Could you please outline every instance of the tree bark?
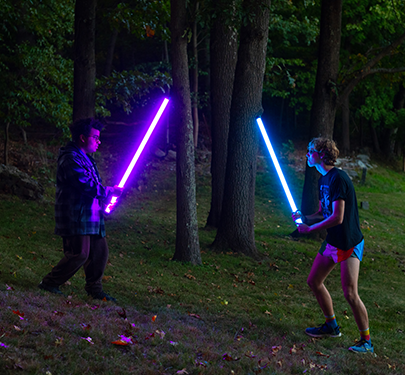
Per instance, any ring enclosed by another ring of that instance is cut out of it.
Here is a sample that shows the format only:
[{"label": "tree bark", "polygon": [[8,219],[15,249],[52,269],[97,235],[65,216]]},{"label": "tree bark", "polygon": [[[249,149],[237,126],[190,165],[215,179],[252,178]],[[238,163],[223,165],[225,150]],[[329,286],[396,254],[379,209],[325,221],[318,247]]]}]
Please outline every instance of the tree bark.
[{"label": "tree bark", "polygon": [[10,123],[6,121],[5,126],[5,131],[4,148],[4,164],[7,165],[9,164],[9,160],[8,156],[9,150],[9,127]]},{"label": "tree bark", "polygon": [[114,56],[115,47],[118,35],[118,30],[114,29],[111,34],[108,51],[107,50],[107,55],[104,70],[104,76],[109,77],[111,73],[112,69],[113,58]]},{"label": "tree bark", "polygon": [[[320,33],[318,52],[318,63],[314,94],[313,104],[311,112],[311,127],[310,134],[311,138],[320,136],[332,138],[337,102],[337,82],[339,63],[339,56],[341,33],[342,0],[322,0],[321,12]],[[317,211],[319,205],[317,180],[319,179],[319,174],[315,168],[310,168],[307,164],[305,175],[305,179],[303,191],[301,211],[307,215]]]},{"label": "tree bark", "polygon": [[199,6],[199,2],[197,0],[195,7],[195,19],[193,23],[192,46],[194,61],[194,66],[192,70],[192,92],[193,96],[192,107],[192,114],[194,127],[193,128],[193,133],[194,147],[197,148],[198,144],[199,125],[198,108],[198,99],[199,81],[198,83],[199,76],[198,72],[199,72],[198,46],[197,35],[197,15]]},{"label": "tree bark", "polygon": [[184,261],[199,265],[201,264],[201,257],[199,244],[197,214],[196,205],[196,191],[194,157],[193,128],[191,109],[189,73],[187,53],[187,39],[184,37],[186,28],[186,0],[171,0],[171,26],[172,48],[172,65],[173,93],[177,124],[177,150],[176,173],[177,216],[176,235],[176,247],[173,260]]},{"label": "tree bark", "polygon": [[[382,150],[385,155],[389,158],[393,156],[395,151],[395,144],[396,142],[395,137],[398,131],[398,128],[389,128],[384,130],[384,139],[382,143]],[[401,82],[398,90],[394,98],[393,104],[393,108],[395,112],[404,108],[405,102],[405,88]]]},{"label": "tree bark", "polygon": [[75,11],[75,30],[74,53],[74,87],[73,110],[73,120],[95,116],[95,79],[96,75],[95,52],[95,28],[96,6],[96,0],[76,0]]},{"label": "tree bark", "polygon": [[254,230],[254,213],[258,136],[258,131],[255,119],[262,113],[261,101],[267,44],[270,9],[270,0],[246,0],[242,2],[243,11],[250,13],[247,22],[241,27],[240,40],[231,107],[227,163],[226,168],[224,196],[220,224],[213,246],[215,250],[220,251],[228,249],[256,258],[260,256],[255,245]]},{"label": "tree bark", "polygon": [[[210,52],[211,90],[211,125],[212,147],[211,172],[212,178],[211,187],[212,185],[211,205],[209,215],[207,221],[207,226],[218,227],[220,221],[224,191],[228,144],[228,138],[232,95],[237,57],[237,30],[230,26],[226,13],[220,11],[223,2],[218,1],[213,5],[217,7],[213,11],[218,13],[214,21],[211,29]],[[233,1],[231,5],[231,12],[234,6]]]},{"label": "tree bark", "polygon": [[342,105],[342,146],[341,148],[342,154],[346,155],[350,153],[350,109],[349,104],[350,106],[349,96],[347,96],[343,102]]}]

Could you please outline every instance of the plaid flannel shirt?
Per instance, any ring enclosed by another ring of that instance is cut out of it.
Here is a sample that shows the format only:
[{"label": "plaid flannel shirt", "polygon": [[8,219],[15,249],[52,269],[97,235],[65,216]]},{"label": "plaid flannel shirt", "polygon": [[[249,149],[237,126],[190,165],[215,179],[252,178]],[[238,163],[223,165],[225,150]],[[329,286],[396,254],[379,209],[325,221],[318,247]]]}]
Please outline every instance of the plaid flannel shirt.
[{"label": "plaid flannel shirt", "polygon": [[60,149],[58,160],[56,193],[55,210],[55,234],[62,236],[89,235],[95,235],[100,234],[103,238],[105,235],[105,227],[103,214],[104,202],[112,196],[113,187],[103,187],[101,183],[101,179],[95,162],[93,158],[83,153],[73,142],[69,142],[65,147]]}]

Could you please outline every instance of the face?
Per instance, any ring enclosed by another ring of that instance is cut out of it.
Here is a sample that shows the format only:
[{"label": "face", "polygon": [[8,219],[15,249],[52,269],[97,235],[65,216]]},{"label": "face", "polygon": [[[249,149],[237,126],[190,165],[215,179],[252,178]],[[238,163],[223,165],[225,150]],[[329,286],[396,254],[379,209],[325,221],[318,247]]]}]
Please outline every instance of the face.
[{"label": "face", "polygon": [[311,167],[321,163],[322,161],[320,157],[319,152],[316,150],[315,150],[313,146],[310,146],[306,155],[307,159],[308,166]]},{"label": "face", "polygon": [[86,153],[92,153],[96,152],[101,141],[99,140],[100,132],[99,130],[92,128],[89,135],[87,137],[83,135],[81,137],[83,143],[83,147],[82,148],[85,152]]}]

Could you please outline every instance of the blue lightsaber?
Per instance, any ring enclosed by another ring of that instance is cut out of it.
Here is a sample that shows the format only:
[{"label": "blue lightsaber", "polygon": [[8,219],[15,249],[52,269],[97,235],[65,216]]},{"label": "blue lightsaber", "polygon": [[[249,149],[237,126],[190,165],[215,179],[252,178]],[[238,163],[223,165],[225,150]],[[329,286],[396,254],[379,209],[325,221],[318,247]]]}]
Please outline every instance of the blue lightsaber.
[{"label": "blue lightsaber", "polygon": [[[297,208],[295,204],[292,196],[284,176],[276,156],[268,136],[261,118],[256,119],[257,122],[269,152],[275,167],[278,175],[283,187],[290,205],[292,212],[296,212]],[[302,224],[302,221],[299,217],[295,222],[298,224]]]}]

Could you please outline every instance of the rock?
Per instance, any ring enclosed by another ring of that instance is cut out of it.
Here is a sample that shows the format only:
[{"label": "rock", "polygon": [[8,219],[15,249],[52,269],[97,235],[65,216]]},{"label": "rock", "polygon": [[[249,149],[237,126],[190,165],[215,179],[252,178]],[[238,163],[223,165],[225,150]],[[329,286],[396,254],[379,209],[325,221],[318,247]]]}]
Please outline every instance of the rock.
[{"label": "rock", "polygon": [[176,152],[172,150],[169,150],[167,155],[166,158],[167,161],[175,161],[176,159]]},{"label": "rock", "polygon": [[44,188],[40,183],[32,178],[27,174],[21,171],[13,166],[7,166],[0,163],[0,192],[7,194],[12,194],[24,199],[35,200],[39,200],[43,199]]},{"label": "rock", "polygon": [[369,210],[369,202],[365,201],[362,201],[361,204],[361,208],[365,210]]}]

